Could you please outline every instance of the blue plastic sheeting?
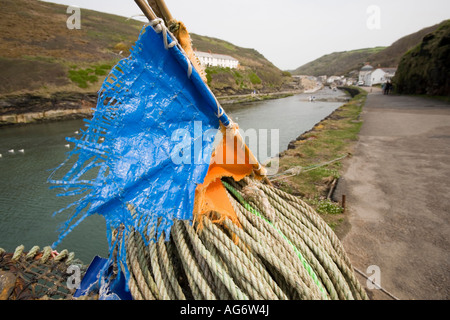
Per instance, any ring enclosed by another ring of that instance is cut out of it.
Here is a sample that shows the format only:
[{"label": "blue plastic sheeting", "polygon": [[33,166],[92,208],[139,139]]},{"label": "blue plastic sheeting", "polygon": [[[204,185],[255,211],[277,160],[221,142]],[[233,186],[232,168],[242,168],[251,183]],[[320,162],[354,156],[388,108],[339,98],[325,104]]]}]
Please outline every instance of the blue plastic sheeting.
[{"label": "blue plastic sheeting", "polygon": [[[141,233],[155,225],[158,235],[165,233],[167,240],[174,219],[192,219],[195,191],[196,185],[202,183],[207,172],[212,151],[212,139],[203,138],[208,129],[219,129],[219,121],[227,126],[229,120],[219,107],[215,98],[196,70],[188,78],[188,61],[180,46],[166,49],[163,42],[164,33],[157,33],[150,25],[142,31],[129,57],[120,61],[112,70],[100,89],[98,102],[92,120],[86,120],[86,127],[78,139],[66,138],[75,145],[64,163],[60,165],[49,179],[53,186],[65,190],[61,195],[78,197],[71,205],[57,212],[71,210],[71,216],[62,227],[59,239],[55,242],[54,247],[87,216],[99,214],[105,217],[111,253],[115,245],[112,241],[112,232],[123,224],[125,235],[133,226]],[[123,245],[118,250],[118,258],[126,265]],[[127,206],[131,204],[135,211],[134,217]],[[62,178],[54,178],[62,173]],[[167,35],[169,43],[173,40]]]},{"label": "blue plastic sheeting", "polygon": [[93,292],[98,294],[98,300],[132,300],[132,297],[125,282],[124,277],[120,277],[119,281],[108,282],[108,278],[110,278],[113,273],[113,267],[110,260],[96,256],[95,256],[88,268],[78,288],[73,295],[75,299]]}]

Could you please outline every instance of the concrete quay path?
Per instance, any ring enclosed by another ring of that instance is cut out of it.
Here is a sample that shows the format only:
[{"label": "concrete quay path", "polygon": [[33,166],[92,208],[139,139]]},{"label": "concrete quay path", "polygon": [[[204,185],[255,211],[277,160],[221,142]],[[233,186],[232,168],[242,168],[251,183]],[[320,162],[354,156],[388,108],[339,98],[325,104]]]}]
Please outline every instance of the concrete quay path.
[{"label": "concrete quay path", "polygon": [[448,103],[422,98],[408,96],[384,95],[374,88],[370,90],[361,117],[363,124],[353,157],[347,160],[344,173],[339,182],[333,199],[341,199],[345,194],[350,229],[341,239],[348,255],[355,268],[376,282],[383,289],[379,289],[363,276],[356,273],[363,286],[368,288],[369,297],[374,300],[446,300],[450,299],[450,107]]}]

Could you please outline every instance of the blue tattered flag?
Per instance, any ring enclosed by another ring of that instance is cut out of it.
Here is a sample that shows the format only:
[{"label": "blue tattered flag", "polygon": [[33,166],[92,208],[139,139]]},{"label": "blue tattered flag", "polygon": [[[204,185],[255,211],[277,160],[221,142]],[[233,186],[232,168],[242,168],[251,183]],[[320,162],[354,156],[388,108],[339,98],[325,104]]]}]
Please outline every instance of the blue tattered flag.
[{"label": "blue tattered flag", "polygon": [[[55,246],[85,218],[94,214],[102,215],[106,219],[110,256],[115,245],[113,232],[122,226],[126,232],[135,227],[141,233],[154,227],[157,235],[169,236],[174,219],[192,220],[196,185],[202,183],[209,167],[214,139],[203,139],[203,133],[211,129],[219,129],[220,123],[228,126],[229,120],[212,93],[174,38],[160,22],[155,26],[144,27],[129,57],[122,60],[113,68],[99,91],[97,105],[91,120],[86,120],[86,128],[78,138],[66,138],[75,145],[65,162],[60,165],[49,179],[54,188],[63,188],[62,196],[77,196],[76,201],[56,213],[71,210],[71,216],[64,224]],[[124,247],[118,251],[118,257],[126,265]],[[60,175],[63,170],[62,178],[56,179],[54,175]]]}]

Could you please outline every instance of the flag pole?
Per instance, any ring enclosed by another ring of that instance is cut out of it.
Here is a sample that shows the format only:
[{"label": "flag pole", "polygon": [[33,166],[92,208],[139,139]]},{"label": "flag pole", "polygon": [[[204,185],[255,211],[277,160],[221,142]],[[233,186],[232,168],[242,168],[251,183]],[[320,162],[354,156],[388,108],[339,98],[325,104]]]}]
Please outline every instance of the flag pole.
[{"label": "flag pole", "polygon": [[174,19],[169,10],[164,0],[155,0],[156,3],[163,17],[167,22],[168,27],[174,20]]},{"label": "flag pole", "polygon": [[[242,139],[241,135],[239,134],[237,135],[239,142],[243,144],[245,149],[245,154],[249,157],[250,163],[252,163],[253,168],[255,173],[262,177],[263,181],[267,184],[272,185],[272,184],[265,174],[264,169],[251,151]],[[150,21],[151,21],[157,18],[156,14],[154,12],[148,3],[143,0],[135,0],[135,1]],[[164,18],[167,22],[171,22],[175,20],[174,19],[167,6],[164,0],[154,0]]]},{"label": "flag pole", "polygon": [[147,18],[151,21],[155,20],[157,17],[150,6],[143,0],[135,0],[136,3]]}]

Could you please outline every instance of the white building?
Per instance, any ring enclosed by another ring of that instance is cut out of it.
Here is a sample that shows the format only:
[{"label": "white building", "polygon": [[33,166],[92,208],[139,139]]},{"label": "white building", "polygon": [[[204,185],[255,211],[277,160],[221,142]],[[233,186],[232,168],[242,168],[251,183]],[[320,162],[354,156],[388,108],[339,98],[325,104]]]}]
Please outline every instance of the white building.
[{"label": "white building", "polygon": [[199,60],[202,66],[216,66],[233,68],[237,68],[239,65],[239,61],[231,56],[227,55],[211,53],[198,51],[195,51],[195,54]]},{"label": "white building", "polygon": [[394,77],[396,70],[395,68],[378,68],[372,72],[370,76],[371,80],[370,81],[370,85],[381,84],[391,80]]},{"label": "white building", "polygon": [[371,86],[377,84],[381,84],[391,80],[394,76],[397,68],[380,68],[374,69],[371,65],[366,65],[360,70],[359,75],[359,82],[366,86]]},{"label": "white building", "polygon": [[371,86],[367,83],[370,83],[371,79],[370,76],[374,68],[373,67],[369,65],[364,65],[366,66],[362,67],[359,73],[359,80],[358,78],[359,83],[364,84],[362,85]]}]

